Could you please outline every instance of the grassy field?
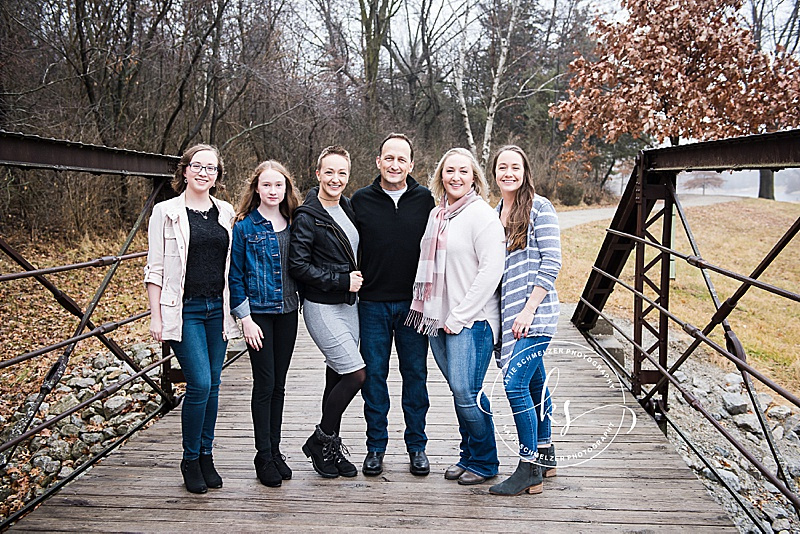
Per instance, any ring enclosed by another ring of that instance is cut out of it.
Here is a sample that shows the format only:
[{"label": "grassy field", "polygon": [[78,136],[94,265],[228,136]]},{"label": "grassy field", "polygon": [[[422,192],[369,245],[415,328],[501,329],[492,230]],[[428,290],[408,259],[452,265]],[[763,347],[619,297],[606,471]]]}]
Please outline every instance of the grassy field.
[{"label": "grassy field", "polygon": [[[687,217],[702,257],[711,263],[744,274],[749,274],[790,226],[800,215],[800,204],[753,199],[686,209]],[[797,393],[800,389],[800,303],[781,298],[754,287],[743,297],[730,317],[730,322],[753,364]],[[602,221],[565,230],[562,235],[564,265],[557,282],[560,298],[566,302],[577,302],[610,221]],[[713,303],[698,269],[679,259],[676,263],[676,279],[671,283],[670,310],[684,320],[702,328],[707,324],[714,311]],[[759,279],[794,292],[800,291],[800,237],[796,237]],[[617,288],[611,296],[605,310],[615,316],[632,318],[633,295],[623,288]],[[721,301],[730,296],[740,284],[734,280],[712,273],[711,277]],[[676,220],[676,249],[687,254],[693,253],[680,223]],[[633,286],[633,255],[632,253],[621,278]],[[718,327],[711,338],[724,346]],[[723,364],[722,357],[711,355],[712,361]],[[660,227],[651,231],[660,236]],[[648,259],[654,256],[651,247]]]}]

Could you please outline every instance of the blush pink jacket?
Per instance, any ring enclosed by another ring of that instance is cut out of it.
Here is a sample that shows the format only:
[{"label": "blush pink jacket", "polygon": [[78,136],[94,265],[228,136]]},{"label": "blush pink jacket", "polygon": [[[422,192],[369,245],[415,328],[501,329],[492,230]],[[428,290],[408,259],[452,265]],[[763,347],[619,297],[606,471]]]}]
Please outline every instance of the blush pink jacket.
[{"label": "blush pink jacket", "polygon": [[[175,198],[155,204],[149,223],[148,234],[149,246],[147,264],[144,270],[144,282],[154,284],[161,287],[160,303],[164,340],[181,341],[183,298],[190,230],[186,208],[185,193]],[[231,234],[235,213],[233,207],[227,202],[217,199],[212,196],[212,200],[219,210],[219,224],[228,231],[228,250],[225,269],[225,285],[223,293],[224,337],[230,339],[241,335],[234,318],[230,313],[230,300],[228,284],[228,273],[230,265],[230,254]]]}]

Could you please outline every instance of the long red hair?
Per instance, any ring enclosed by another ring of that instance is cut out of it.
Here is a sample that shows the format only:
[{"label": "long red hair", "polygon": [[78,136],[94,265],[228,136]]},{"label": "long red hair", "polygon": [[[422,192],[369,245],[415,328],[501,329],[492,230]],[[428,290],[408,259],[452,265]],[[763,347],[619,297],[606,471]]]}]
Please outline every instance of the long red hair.
[{"label": "long red hair", "polygon": [[286,192],[284,200],[280,203],[279,208],[280,213],[291,223],[294,212],[300,204],[300,200],[292,177],[284,165],[274,160],[268,160],[259,164],[252,173],[246,190],[241,199],[236,216],[236,220],[239,221],[243,219],[259,206],[260,202],[260,197],[257,191],[260,176],[264,171],[272,169],[284,176],[286,184]]}]

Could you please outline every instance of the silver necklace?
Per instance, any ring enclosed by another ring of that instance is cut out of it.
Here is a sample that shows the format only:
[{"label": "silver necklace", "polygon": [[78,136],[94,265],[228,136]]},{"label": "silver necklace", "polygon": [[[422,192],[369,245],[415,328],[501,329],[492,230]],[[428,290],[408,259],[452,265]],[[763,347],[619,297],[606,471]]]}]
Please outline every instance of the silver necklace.
[{"label": "silver necklace", "polygon": [[204,211],[199,210],[187,207],[187,209],[188,209],[202,216],[204,220],[207,220],[211,208],[208,209]]}]

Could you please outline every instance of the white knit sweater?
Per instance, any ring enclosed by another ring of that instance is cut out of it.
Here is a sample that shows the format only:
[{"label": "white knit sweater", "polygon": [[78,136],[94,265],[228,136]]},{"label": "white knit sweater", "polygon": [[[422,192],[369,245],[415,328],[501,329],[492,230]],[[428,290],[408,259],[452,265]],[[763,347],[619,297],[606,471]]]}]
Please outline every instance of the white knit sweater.
[{"label": "white knit sweater", "polygon": [[504,270],[505,248],[505,233],[496,211],[481,199],[472,203],[450,221],[448,229],[445,267],[444,324],[457,335],[464,327],[471,328],[474,322],[484,320],[489,321],[496,343],[500,335],[499,284]]}]

